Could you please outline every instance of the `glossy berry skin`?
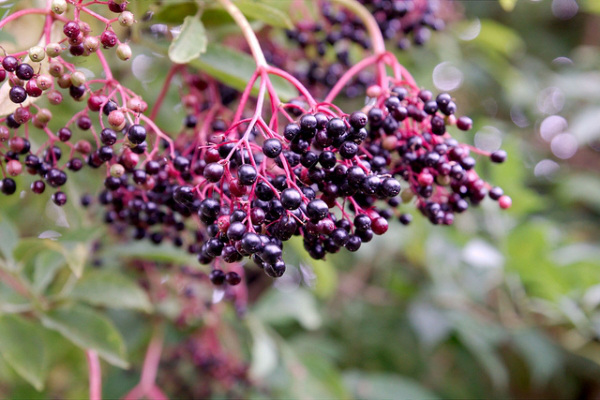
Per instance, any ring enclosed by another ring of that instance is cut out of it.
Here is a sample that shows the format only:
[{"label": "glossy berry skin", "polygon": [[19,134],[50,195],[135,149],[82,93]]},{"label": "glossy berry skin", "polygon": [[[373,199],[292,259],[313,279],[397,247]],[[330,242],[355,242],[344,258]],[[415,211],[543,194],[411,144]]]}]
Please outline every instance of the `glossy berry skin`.
[{"label": "glossy berry skin", "polygon": [[41,180],[37,180],[33,182],[32,181],[31,187],[30,187],[33,193],[40,194],[44,192],[45,190],[45,183]]},{"label": "glossy berry skin", "polygon": [[228,284],[232,286],[238,285],[241,281],[241,278],[238,273],[234,272],[235,271],[230,271],[225,275],[225,279]]},{"label": "glossy berry skin", "polygon": [[117,134],[113,130],[109,128],[104,128],[100,133],[100,139],[103,144],[111,146],[116,143],[117,139]]},{"label": "glossy berry skin", "polygon": [[27,96],[27,92],[26,91],[23,87],[19,86],[15,86],[10,89],[9,93],[9,97],[12,102],[18,104],[22,103],[26,100]]},{"label": "glossy berry skin", "polygon": [[264,270],[267,275],[273,278],[277,278],[282,277],[286,270],[286,266],[283,260],[278,260],[273,264],[269,264],[264,266]]},{"label": "glossy berry skin", "polygon": [[107,30],[102,33],[100,37],[100,40],[104,48],[110,48],[116,46],[118,42],[118,38],[116,34],[112,31]]},{"label": "glossy berry skin", "polygon": [[55,192],[52,196],[52,200],[57,206],[61,206],[65,205],[67,201],[67,197],[65,193],[58,191],[59,192]]},{"label": "glossy berry skin", "polygon": [[63,32],[67,37],[72,39],[77,37],[81,31],[78,23],[74,21],[70,21],[65,24],[63,28]]},{"label": "glossy berry skin", "polygon": [[222,270],[218,269],[213,269],[209,275],[209,277],[210,281],[215,285],[221,285],[225,282],[226,276],[226,275]]},{"label": "glossy berry skin", "polygon": [[238,170],[238,177],[239,181],[242,185],[247,186],[253,185],[256,181],[258,176],[256,169],[252,165],[248,164],[243,164]]},{"label": "glossy berry skin", "polygon": [[31,79],[34,75],[34,70],[32,66],[28,64],[24,63],[21,63],[17,68],[15,72],[16,76],[20,79],[26,81]]},{"label": "glossy berry skin", "polygon": [[281,194],[281,198],[280,199],[281,203],[285,209],[290,210],[296,210],[302,203],[302,196],[297,190],[292,188],[289,188],[284,190]]},{"label": "glossy berry skin", "polygon": [[266,157],[272,158],[276,158],[277,157],[281,154],[282,150],[282,146],[281,142],[277,139],[273,138],[266,140],[263,145],[263,153],[264,153]]},{"label": "glossy berry skin", "polygon": [[7,195],[11,195],[15,193],[16,189],[16,185],[15,181],[11,178],[4,178],[1,182],[1,192]]},{"label": "glossy berry skin", "polygon": [[37,82],[33,79],[31,80],[25,84],[25,90],[29,96],[34,97],[39,97],[41,96],[43,92],[41,88],[39,87]]},{"label": "glossy berry skin", "polygon": [[72,135],[72,131],[68,128],[64,127],[60,129],[59,128],[58,135],[59,139],[63,142],[69,141]]},{"label": "glossy berry skin", "polygon": [[6,56],[2,61],[2,66],[6,71],[10,72],[14,72],[17,68],[19,64],[19,62],[16,57],[10,56]]},{"label": "glossy berry skin", "polygon": [[502,163],[506,160],[507,156],[507,153],[503,150],[498,150],[494,152],[490,155],[490,157],[491,161],[495,163]]},{"label": "glossy berry skin", "polygon": [[211,182],[215,183],[220,181],[223,176],[224,172],[224,166],[218,163],[210,163],[204,168],[203,175],[209,182]]},{"label": "glossy berry skin", "polygon": [[470,117],[463,116],[459,118],[458,119],[456,123],[457,127],[461,130],[466,131],[470,130],[472,128],[473,122]]},{"label": "glossy berry skin", "polygon": [[307,205],[307,214],[309,218],[313,221],[317,221],[321,220],[326,217],[329,211],[329,207],[327,205],[324,201],[319,199],[311,200]]},{"label": "glossy berry skin", "polygon": [[127,133],[127,137],[130,142],[137,145],[145,141],[147,135],[146,130],[143,126],[135,124],[130,127]]}]

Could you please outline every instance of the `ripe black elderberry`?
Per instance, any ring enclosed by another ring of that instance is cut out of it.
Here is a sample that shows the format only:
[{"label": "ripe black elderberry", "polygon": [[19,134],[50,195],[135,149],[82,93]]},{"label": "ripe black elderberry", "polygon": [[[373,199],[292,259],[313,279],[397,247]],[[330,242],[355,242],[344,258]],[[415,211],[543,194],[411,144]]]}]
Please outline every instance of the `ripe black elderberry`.
[{"label": "ripe black elderberry", "polygon": [[143,126],[135,124],[130,127],[127,133],[127,137],[130,142],[134,144],[138,145],[143,142],[146,138],[146,134],[147,136],[146,130]]}]

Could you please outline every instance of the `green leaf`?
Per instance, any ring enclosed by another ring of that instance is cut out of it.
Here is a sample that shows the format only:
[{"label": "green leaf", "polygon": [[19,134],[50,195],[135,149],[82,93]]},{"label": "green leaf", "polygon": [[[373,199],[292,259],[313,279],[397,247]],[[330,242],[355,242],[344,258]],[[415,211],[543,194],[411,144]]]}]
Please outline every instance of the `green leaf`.
[{"label": "green leaf", "polygon": [[265,323],[277,324],[289,322],[291,320],[295,320],[307,330],[314,330],[320,327],[322,323],[322,319],[318,309],[318,305],[313,295],[305,289],[297,289],[291,292],[284,292],[273,289],[260,299],[259,303],[255,307],[254,314]]},{"label": "green leaf", "polygon": [[84,243],[72,242],[63,242],[64,248],[64,254],[67,264],[75,276],[78,278],[82,275],[89,251]]},{"label": "green leaf", "polygon": [[561,372],[562,361],[562,354],[552,342],[543,334],[537,330],[529,329],[522,329],[514,332],[513,337],[514,343],[517,348],[529,366],[530,371],[533,383],[539,387],[547,384],[554,375]]},{"label": "green leaf", "polygon": [[582,0],[580,4],[581,4],[582,10],[589,13],[600,14],[600,3],[596,0]]},{"label": "green leaf", "polygon": [[[254,73],[256,69],[256,64],[251,56],[247,54],[222,45],[212,43],[207,46],[207,51],[199,58],[193,60],[188,64],[207,73],[218,80],[231,87],[238,90],[243,91]],[[298,96],[298,92],[288,81],[276,76],[269,76],[277,93],[281,100],[286,101]],[[258,92],[259,81],[252,90],[255,96]]]},{"label": "green leaf", "polygon": [[516,6],[517,0],[499,0],[500,6],[507,12],[511,12],[514,8]]},{"label": "green leaf", "polygon": [[64,256],[58,253],[50,251],[43,251],[36,257],[33,278],[33,288],[36,293],[43,293],[53,280],[57,273],[65,264]]},{"label": "green leaf", "polygon": [[506,388],[509,382],[509,375],[506,367],[497,353],[496,348],[506,336],[506,331],[501,327],[491,323],[479,320],[461,312],[454,311],[449,313],[449,316],[452,321],[461,342],[471,353],[474,358],[478,360],[481,365],[486,371],[494,386],[498,389],[502,389]]},{"label": "green leaf", "polygon": [[2,216],[0,222],[0,251],[6,260],[13,261],[13,252],[19,241],[19,236],[18,232],[16,228],[7,218]]},{"label": "green leaf", "polygon": [[433,399],[440,398],[427,389],[420,385],[417,381],[397,375],[385,373],[373,373],[357,371],[350,371],[343,374],[343,379],[345,384],[353,393],[355,398],[375,400],[380,399],[409,399],[413,400],[426,399]]},{"label": "green leaf", "polygon": [[192,1],[178,2],[171,0],[167,3],[163,4],[158,12],[154,15],[153,20],[169,24],[173,24],[177,25],[182,24],[186,16],[195,15],[198,11],[198,6],[196,2]]},{"label": "green leaf", "polygon": [[46,356],[43,338],[40,332],[40,328],[34,323],[16,315],[4,315],[0,317],[0,353],[4,359],[19,375],[30,383],[39,391],[43,389],[46,372]]},{"label": "green leaf", "polygon": [[285,258],[290,262],[303,268],[303,265],[311,268],[316,277],[314,288],[314,292],[321,298],[327,298],[333,295],[336,290],[338,282],[338,276],[337,271],[330,259],[320,260],[316,260],[306,257],[306,253],[303,247],[302,241],[298,237],[294,237],[288,242],[289,244],[288,251]]},{"label": "green leaf", "polygon": [[267,24],[275,27],[293,29],[293,23],[286,13],[263,2],[252,0],[241,0],[234,3],[246,17],[264,22]]},{"label": "green leaf", "polygon": [[481,20],[481,29],[480,33],[473,41],[473,43],[477,43],[483,48],[489,51],[490,50],[503,54],[508,57],[514,55],[524,49],[525,45],[523,40],[515,30],[495,21],[489,19]]},{"label": "green leaf", "polygon": [[197,265],[197,259],[184,250],[175,247],[171,245],[165,244],[158,246],[153,245],[148,242],[140,242],[119,246],[112,246],[102,255],[106,257],[129,258],[133,258],[141,260],[147,260],[162,263],[170,263],[182,265]]},{"label": "green leaf", "polygon": [[57,331],[76,345],[83,349],[95,350],[99,356],[114,365],[123,368],[128,368],[128,363],[125,358],[125,345],[122,337],[112,322],[101,314],[90,308],[80,305],[68,306],[53,310],[41,316],[42,324],[49,329]]},{"label": "green leaf", "polygon": [[177,37],[171,44],[168,51],[169,57],[174,63],[185,64],[198,57],[203,53],[206,52],[208,42],[204,26],[198,16],[186,16],[180,33]]},{"label": "green leaf", "polygon": [[252,358],[251,365],[249,371],[250,375],[255,378],[264,378],[270,374],[277,366],[278,362],[278,352],[277,345],[274,339],[267,331],[260,321],[253,317],[249,316],[245,319],[253,339],[252,350],[251,348]]},{"label": "green leaf", "polygon": [[147,312],[151,312],[152,306],[146,293],[134,282],[125,276],[115,271],[107,270],[94,270],[86,274],[75,286],[69,296],[74,299],[85,301],[93,305],[104,306],[111,308],[120,308],[141,310]]}]

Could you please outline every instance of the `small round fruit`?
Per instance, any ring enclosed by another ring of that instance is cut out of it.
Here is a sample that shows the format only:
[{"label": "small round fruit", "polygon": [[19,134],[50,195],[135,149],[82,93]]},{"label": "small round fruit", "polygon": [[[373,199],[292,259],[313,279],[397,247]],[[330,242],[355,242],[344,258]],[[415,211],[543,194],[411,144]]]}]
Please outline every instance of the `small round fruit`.
[{"label": "small round fruit", "polygon": [[46,54],[44,49],[40,46],[34,46],[29,49],[28,55],[29,54],[30,59],[35,62],[39,62],[43,60],[45,58]]}]

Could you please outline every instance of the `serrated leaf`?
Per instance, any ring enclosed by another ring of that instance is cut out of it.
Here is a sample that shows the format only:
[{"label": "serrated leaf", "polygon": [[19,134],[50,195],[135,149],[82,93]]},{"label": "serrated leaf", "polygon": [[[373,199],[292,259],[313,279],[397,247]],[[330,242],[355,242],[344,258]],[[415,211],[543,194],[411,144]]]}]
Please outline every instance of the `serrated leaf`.
[{"label": "serrated leaf", "polygon": [[252,0],[241,0],[234,3],[246,17],[264,22],[269,25],[275,27],[293,29],[293,23],[286,13],[263,2]]},{"label": "serrated leaf", "polygon": [[115,271],[107,270],[96,270],[88,273],[76,284],[69,296],[74,299],[87,302],[93,305],[104,306],[111,308],[120,308],[141,310],[147,312],[151,312],[152,306],[146,293],[134,282],[125,276]]},{"label": "serrated leaf", "polygon": [[169,57],[174,63],[185,64],[199,57],[202,53],[206,52],[208,40],[206,35],[206,31],[202,22],[198,16],[186,16],[180,33],[177,37],[171,44],[168,51]]},{"label": "serrated leaf", "polygon": [[123,368],[128,368],[128,363],[125,358],[125,345],[122,337],[112,322],[104,316],[93,309],[80,305],[68,306],[53,310],[41,316],[42,323],[47,328],[58,332],[79,347],[86,350],[88,349],[97,351],[98,355],[111,364]]},{"label": "serrated leaf", "polygon": [[31,384],[39,391],[43,389],[46,372],[46,364],[44,343],[43,338],[39,331],[39,327],[34,323],[16,315],[4,315],[0,317],[0,353],[6,362],[22,377]]},{"label": "serrated leaf", "polygon": [[186,16],[195,15],[198,11],[198,7],[197,3],[192,1],[176,2],[171,0],[170,2],[161,6],[160,11],[154,14],[153,20],[170,24],[182,24]]},{"label": "serrated leaf", "polygon": [[[188,64],[207,73],[216,79],[237,90],[243,91],[254,73],[256,69],[256,65],[252,57],[247,54],[222,45],[212,43],[207,46],[207,51],[199,58],[193,60]],[[294,87],[287,81],[277,76],[270,76],[271,81],[279,97],[284,101],[297,97],[298,93]],[[258,92],[259,82],[257,82],[253,90],[255,96]]]}]

